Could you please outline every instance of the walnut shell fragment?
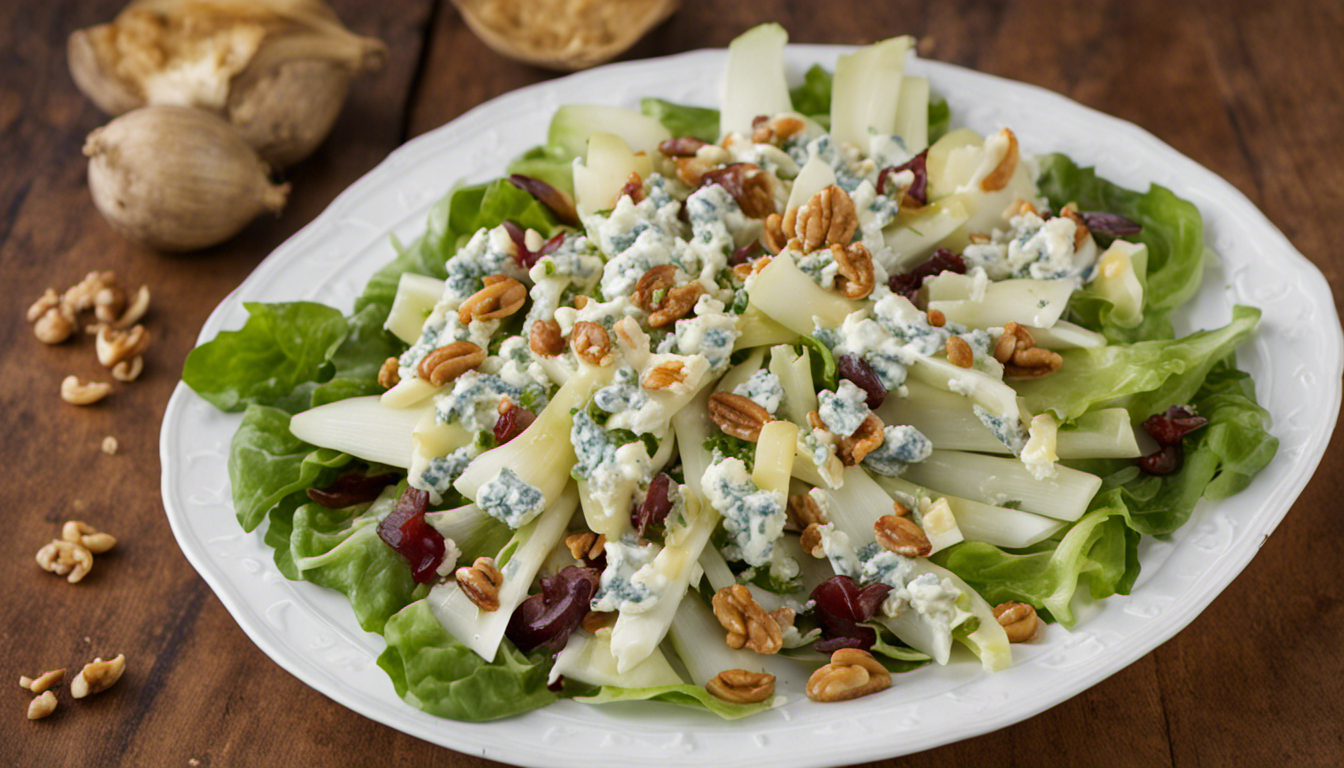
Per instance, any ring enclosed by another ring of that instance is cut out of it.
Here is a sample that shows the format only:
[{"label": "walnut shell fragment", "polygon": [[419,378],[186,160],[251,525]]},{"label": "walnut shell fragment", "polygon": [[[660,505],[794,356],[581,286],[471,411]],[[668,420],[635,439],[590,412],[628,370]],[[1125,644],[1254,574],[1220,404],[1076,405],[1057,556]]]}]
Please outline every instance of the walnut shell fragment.
[{"label": "walnut shell fragment", "polygon": [[572,71],[588,68],[612,59],[629,48],[647,32],[670,16],[678,8],[680,0],[485,0],[453,0],[468,26],[488,46],[503,56],[550,69]]}]

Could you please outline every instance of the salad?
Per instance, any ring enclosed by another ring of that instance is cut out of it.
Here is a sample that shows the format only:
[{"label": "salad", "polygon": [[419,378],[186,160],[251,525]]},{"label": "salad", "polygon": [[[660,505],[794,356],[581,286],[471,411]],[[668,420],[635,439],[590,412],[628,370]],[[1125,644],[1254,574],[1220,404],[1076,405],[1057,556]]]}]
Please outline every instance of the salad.
[{"label": "salad", "polygon": [[1039,617],[1071,627],[1075,597],[1126,593],[1139,575],[1138,540],[1178,529],[1200,498],[1218,499],[1242,490],[1278,446],[1232,351],[1255,329],[1258,311],[1237,306],[1228,325],[1175,339],[1169,317],[1198,288],[1204,256],[1199,211],[1167,190],[1124,191],[1059,155],[1028,157],[1009,127],[986,137],[957,129],[925,80],[903,73],[911,39],[887,40],[840,59],[833,74],[815,66],[793,93],[783,77],[784,30],[766,24],[732,43],[721,111],[645,99],[639,111],[581,104],[560,109],[545,144],[515,160],[506,178],[453,191],[432,210],[426,232],[375,275],[349,315],[316,303],[248,304],[249,322],[192,351],[183,380],[214,405],[245,412],[230,452],[229,475],[240,524],[264,534],[284,575],[343,591],[362,627],[387,639],[380,663],[405,701],[440,716],[474,720],[510,716],[565,697],[592,704],[650,698],[740,718],[782,703],[773,680],[810,674],[806,695],[818,703],[878,693],[896,675],[973,652],[989,673],[1012,663],[1011,640],[1029,640]]}]

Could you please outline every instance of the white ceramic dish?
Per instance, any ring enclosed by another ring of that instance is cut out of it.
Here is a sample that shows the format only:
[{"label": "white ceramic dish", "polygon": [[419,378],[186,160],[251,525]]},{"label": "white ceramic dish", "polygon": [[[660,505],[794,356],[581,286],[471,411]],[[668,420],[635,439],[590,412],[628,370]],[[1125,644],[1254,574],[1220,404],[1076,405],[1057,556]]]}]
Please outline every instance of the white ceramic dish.
[{"label": "white ceramic dish", "polygon": [[[457,723],[430,716],[401,702],[375,660],[384,647],[381,637],[360,631],[343,596],[307,583],[286,581],[274,566],[260,531],[244,535],[230,505],[226,467],[228,443],[241,417],[218,412],[180,383],[168,406],[161,434],[162,491],[170,524],[184,552],[254,642],[289,672],[344,706],[419,738],[491,759],[536,766],[668,766],[710,762],[722,766],[809,766],[856,762],[918,751],[1010,725],[1065,700],[1130,664],[1182,629],[1244,568],[1299,494],[1321,459],[1340,406],[1341,331],[1329,288],[1321,275],[1237,189],[1144,131],[1041,89],[934,62],[911,62],[950,103],[955,124],[988,132],[1009,124],[1030,152],[1062,151],[1121,185],[1142,188],[1156,181],[1197,204],[1205,216],[1205,240],[1215,253],[1199,296],[1178,320],[1181,331],[1224,324],[1232,303],[1250,303],[1265,310],[1256,338],[1240,351],[1240,364],[1254,375],[1260,400],[1272,412],[1281,447],[1275,460],[1244,493],[1217,505],[1204,503],[1171,541],[1145,540],[1142,550],[1143,573],[1132,594],[1087,608],[1073,632],[1051,625],[1038,642],[1016,647],[1014,667],[986,676],[972,657],[898,677],[893,690],[851,702],[817,706],[802,696],[802,679],[780,681],[788,706],[733,724],[694,711],[647,703],[592,708],[566,701],[522,716],[486,724]],[[242,301],[320,300],[347,310],[371,273],[393,256],[389,234],[409,242],[423,227],[427,208],[459,179],[475,182],[499,176],[510,157],[542,140],[553,109],[565,103],[611,103],[634,106],[640,96],[655,95],[683,103],[714,104],[725,52],[701,51],[667,58],[609,66],[509,93],[402,147],[336,199],[324,213],[277,250],[215,310],[201,330],[201,342],[245,322]],[[793,77],[815,61],[831,67],[844,47],[796,46],[787,51]]]}]

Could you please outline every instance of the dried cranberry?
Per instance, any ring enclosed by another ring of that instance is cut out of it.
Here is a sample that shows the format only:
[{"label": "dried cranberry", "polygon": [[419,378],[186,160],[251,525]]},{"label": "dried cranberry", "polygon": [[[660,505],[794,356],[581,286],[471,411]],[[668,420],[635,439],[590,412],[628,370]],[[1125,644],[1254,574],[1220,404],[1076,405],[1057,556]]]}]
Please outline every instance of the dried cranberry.
[{"label": "dried cranberry", "polygon": [[762,248],[759,240],[752,240],[745,245],[735,250],[728,260],[728,266],[735,266],[753,261],[762,254]]},{"label": "dried cranberry", "polygon": [[883,168],[879,173],[876,190],[880,194],[885,194],[884,185],[889,174],[894,175],[910,169],[914,175],[914,180],[911,186],[905,191],[905,195],[909,197],[923,207],[927,202],[927,174],[926,165],[928,149],[925,149],[904,164]]},{"label": "dried cranberry", "polygon": [[1142,231],[1142,225],[1118,214],[1103,212],[1085,212],[1080,214],[1085,224],[1091,232],[1098,233],[1114,237],[1137,234]]},{"label": "dried cranberry", "polygon": [[823,641],[815,646],[818,651],[829,652],[843,647],[869,649],[876,640],[876,633],[870,628],[859,625],[870,620],[891,589],[890,585],[879,583],[870,584],[862,588],[849,576],[838,575],[821,582],[809,596],[816,602],[816,615],[823,632]]},{"label": "dried cranberry", "polygon": [[642,503],[632,511],[631,522],[640,537],[644,536],[647,530],[662,526],[673,506],[670,496],[672,478],[665,473],[659,473],[651,479],[648,491]]},{"label": "dried cranberry", "polygon": [[564,648],[571,633],[578,627],[590,608],[590,601],[598,586],[599,576],[595,569],[576,566],[567,566],[555,575],[540,578],[541,592],[525,599],[512,614],[505,634],[524,654],[541,647],[550,653],[556,653]]},{"label": "dried cranberry", "polygon": [[372,501],[377,498],[385,487],[398,481],[398,476],[395,472],[368,476],[355,472],[342,474],[332,483],[324,489],[312,488],[307,489],[306,493],[311,500],[327,508],[338,509],[360,503]]},{"label": "dried cranberry", "polygon": [[837,363],[840,378],[848,380],[864,391],[867,395],[866,404],[871,409],[876,409],[883,403],[887,395],[887,391],[870,365],[860,357],[851,353],[841,356]]},{"label": "dried cranberry", "polygon": [[573,200],[568,194],[539,179],[520,174],[511,174],[508,178],[509,182],[530,194],[553,212],[559,221],[572,226],[580,226],[580,221]]},{"label": "dried cranberry", "polygon": [[1141,426],[1151,437],[1164,447],[1178,444],[1187,434],[1207,424],[1207,419],[1199,416],[1186,406],[1174,405],[1161,414],[1154,414],[1143,421]]},{"label": "dried cranberry", "polygon": [[519,435],[536,420],[536,415],[531,411],[520,406],[514,405],[500,414],[493,428],[493,434],[497,445],[503,445]]},{"label": "dried cranberry", "polygon": [[535,252],[529,250],[526,244],[525,232],[517,223],[505,220],[502,225],[515,245],[517,252],[516,259],[521,266],[528,269],[535,265],[540,258],[556,251],[563,242],[565,236],[565,232],[558,232],[548,240]]},{"label": "dried cranberry", "polygon": [[549,691],[558,693],[564,690],[564,675],[558,675],[554,681],[548,683],[547,688]]},{"label": "dried cranberry", "polygon": [[378,525],[378,536],[410,564],[415,583],[427,583],[436,579],[436,570],[442,561],[445,551],[445,541],[443,535],[425,521],[425,513],[428,507],[429,496],[426,492],[409,486],[399,498],[395,507]]},{"label": "dried cranberry", "polygon": [[691,157],[696,155],[699,148],[706,146],[708,142],[694,137],[677,137],[661,141],[658,146],[660,152],[669,157]]},{"label": "dried cranberry", "polygon": [[1177,444],[1163,447],[1151,454],[1142,457],[1136,460],[1139,467],[1148,474],[1161,475],[1171,474],[1179,470],[1183,462],[1183,451],[1181,445]]},{"label": "dried cranberry", "polygon": [[938,248],[932,256],[908,272],[900,273],[891,276],[888,283],[890,290],[905,296],[913,302],[918,291],[922,286],[925,278],[947,271],[963,274],[967,271],[967,266],[961,255],[944,248]]}]

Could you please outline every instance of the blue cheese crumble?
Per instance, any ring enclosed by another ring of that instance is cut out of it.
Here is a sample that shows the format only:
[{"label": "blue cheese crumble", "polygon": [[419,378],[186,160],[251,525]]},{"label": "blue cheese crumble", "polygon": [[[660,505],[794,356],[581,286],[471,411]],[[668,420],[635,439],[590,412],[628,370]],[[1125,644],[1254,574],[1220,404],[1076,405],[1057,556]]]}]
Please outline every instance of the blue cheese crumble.
[{"label": "blue cheese crumble", "polygon": [[1026,430],[1019,421],[1007,419],[992,412],[980,405],[974,405],[972,409],[975,415],[994,435],[1001,442],[1011,451],[1014,456],[1020,456],[1029,438]]},{"label": "blue cheese crumble", "polygon": [[501,469],[498,475],[481,486],[478,494],[477,505],[487,514],[515,529],[521,527],[537,517],[545,509],[546,501],[541,490],[518,477],[511,469],[506,467]]},{"label": "blue cheese crumble", "polygon": [[770,564],[773,558],[774,543],[782,534],[786,518],[784,493],[760,490],[751,479],[741,459],[731,458],[714,463],[706,469],[702,479],[702,487],[709,502],[723,517],[723,525],[732,542],[722,550],[726,558],[745,561],[748,565],[759,566]]},{"label": "blue cheese crumble", "polygon": [[919,462],[928,458],[932,451],[932,442],[914,427],[906,425],[894,425],[884,427],[884,438],[882,444],[876,449],[868,453],[862,462],[864,467],[878,474],[889,476],[899,475],[909,464]]},{"label": "blue cheese crumble", "polygon": [[1082,274],[1095,258],[1095,247],[1089,240],[1081,251],[1074,251],[1076,225],[1071,219],[1061,216],[1045,220],[1035,213],[1027,212],[1011,217],[1008,231],[995,229],[989,243],[968,246],[962,253],[969,267],[982,267],[992,280],[1015,278],[1055,279],[1074,278]]},{"label": "blue cheese crumble", "polygon": [[871,413],[866,403],[867,393],[848,380],[841,380],[835,392],[824,390],[818,394],[819,401],[818,414],[828,430],[839,436],[847,437],[857,431]]},{"label": "blue cheese crumble", "polygon": [[639,544],[633,536],[627,536],[617,541],[608,540],[604,547],[607,564],[601,576],[598,590],[590,604],[591,609],[597,611],[618,611],[624,614],[643,613],[655,607],[669,580],[656,567],[655,560],[663,548],[655,543]]},{"label": "blue cheese crumble", "polygon": [[452,390],[435,396],[434,401],[438,422],[443,423],[459,422],[468,431],[476,432],[492,430],[498,418],[498,407],[502,398],[508,397],[516,403],[521,400],[522,390],[495,375],[469,371],[455,379]]},{"label": "blue cheese crumble", "polygon": [[480,229],[472,237],[445,265],[447,276],[445,284],[444,299],[455,307],[461,301],[484,287],[483,277],[495,274],[505,274],[522,282],[528,279],[527,271],[523,269],[517,258],[517,248],[505,228],[501,226],[490,230]]},{"label": "blue cheese crumble", "polygon": [[772,415],[776,413],[784,397],[783,388],[778,376],[766,368],[757,371],[744,382],[734,389],[733,393],[747,398],[759,405]]}]

